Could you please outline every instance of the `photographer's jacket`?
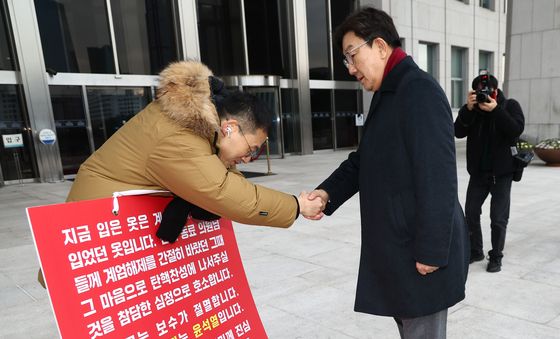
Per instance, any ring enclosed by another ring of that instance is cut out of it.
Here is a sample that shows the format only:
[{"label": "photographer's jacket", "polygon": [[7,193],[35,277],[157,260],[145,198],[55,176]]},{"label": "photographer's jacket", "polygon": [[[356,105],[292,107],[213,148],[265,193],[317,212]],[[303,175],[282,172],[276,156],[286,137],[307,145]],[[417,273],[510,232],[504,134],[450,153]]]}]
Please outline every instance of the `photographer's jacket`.
[{"label": "photographer's jacket", "polygon": [[161,73],[157,99],[131,119],[82,164],[66,201],[73,201],[111,197],[113,192],[137,189],[168,190],[193,204],[213,213],[241,223],[285,227],[291,226],[297,216],[297,200],[292,196],[254,184],[245,179],[238,171],[226,168],[216,154],[218,148],[213,145],[219,126],[219,118],[212,100],[208,78],[213,73],[202,63],[185,61],[172,64]]},{"label": "photographer's jacket", "polygon": [[[363,136],[357,151],[353,152],[319,187],[328,192],[330,197],[325,212],[329,216],[350,197],[359,191],[362,234],[360,265],[354,310],[373,314],[408,318],[429,315],[452,306],[464,298],[469,256],[468,235],[463,212],[458,199],[455,148],[451,110],[445,94],[436,81],[420,69],[409,56],[391,69],[383,80],[380,89],[374,94],[363,130]],[[424,276],[417,273],[416,262],[439,267],[436,271]]]},{"label": "photographer's jacket", "polygon": [[513,99],[506,99],[502,91],[498,89],[497,105],[492,112],[481,111],[476,104],[471,112],[466,104],[460,109],[455,124],[455,137],[460,138],[467,137],[467,170],[471,176],[489,175],[496,176],[511,174],[516,170],[511,148],[524,130],[524,118],[522,110],[518,102]]}]

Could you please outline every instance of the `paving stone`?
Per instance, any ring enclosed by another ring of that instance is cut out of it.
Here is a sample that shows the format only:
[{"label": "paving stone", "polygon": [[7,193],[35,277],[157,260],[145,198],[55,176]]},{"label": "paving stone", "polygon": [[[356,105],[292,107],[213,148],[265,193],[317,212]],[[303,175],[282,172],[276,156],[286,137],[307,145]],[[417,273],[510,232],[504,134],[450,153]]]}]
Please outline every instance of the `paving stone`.
[{"label": "paving stone", "polygon": [[[239,249],[256,304],[270,338],[399,338],[393,319],[353,312],[361,238],[358,194],[355,195],[332,216],[316,222],[300,217],[290,229],[280,229],[234,224]],[[560,168],[547,167],[538,159],[526,169],[521,183],[513,183],[511,213],[502,272],[491,274],[485,271],[486,261],[470,265],[466,300],[451,308],[449,313],[448,338],[560,338],[560,230],[558,226],[560,193]],[[0,189],[0,307],[0,338],[56,338],[58,332],[47,294],[36,282],[38,263],[24,207],[63,202],[72,182],[8,185]],[[275,175],[252,178],[251,181],[296,195],[303,190],[310,191],[332,172],[348,155],[348,151],[319,151],[312,155],[296,156],[272,160],[272,171]],[[459,198],[463,206],[469,177],[465,167],[465,142],[457,142]],[[485,250],[490,250],[489,199],[483,207],[482,218]],[[266,161],[260,161],[240,166],[241,170],[267,173]]]}]

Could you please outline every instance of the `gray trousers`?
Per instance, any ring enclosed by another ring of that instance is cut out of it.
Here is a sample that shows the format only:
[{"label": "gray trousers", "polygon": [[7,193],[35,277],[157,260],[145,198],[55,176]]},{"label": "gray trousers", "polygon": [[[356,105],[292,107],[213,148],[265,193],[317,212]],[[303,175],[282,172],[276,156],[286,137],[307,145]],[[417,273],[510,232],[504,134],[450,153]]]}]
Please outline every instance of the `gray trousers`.
[{"label": "gray trousers", "polygon": [[430,315],[413,318],[394,318],[397,323],[399,332],[401,339],[446,339],[446,330],[448,309],[443,310]]}]

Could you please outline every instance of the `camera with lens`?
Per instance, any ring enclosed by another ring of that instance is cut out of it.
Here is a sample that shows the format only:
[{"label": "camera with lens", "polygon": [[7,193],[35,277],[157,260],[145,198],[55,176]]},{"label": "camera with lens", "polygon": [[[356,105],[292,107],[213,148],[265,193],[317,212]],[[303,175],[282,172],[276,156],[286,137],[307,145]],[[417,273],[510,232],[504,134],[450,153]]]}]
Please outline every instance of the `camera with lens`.
[{"label": "camera with lens", "polygon": [[490,82],[489,75],[487,70],[482,70],[479,75],[480,79],[480,82],[477,89],[475,90],[476,96],[476,101],[479,103],[488,103],[490,102],[489,97],[492,93],[493,89],[489,86]]}]

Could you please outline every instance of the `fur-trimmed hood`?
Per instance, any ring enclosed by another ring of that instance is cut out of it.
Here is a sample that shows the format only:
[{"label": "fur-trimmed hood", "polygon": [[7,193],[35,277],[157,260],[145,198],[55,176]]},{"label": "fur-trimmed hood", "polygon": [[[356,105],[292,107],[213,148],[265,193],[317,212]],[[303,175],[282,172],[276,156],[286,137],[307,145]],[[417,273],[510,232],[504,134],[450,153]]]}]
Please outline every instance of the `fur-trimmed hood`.
[{"label": "fur-trimmed hood", "polygon": [[157,101],[161,106],[163,113],[179,125],[188,129],[201,136],[211,140],[218,129],[220,124],[219,117],[211,98],[211,91],[208,78],[212,75],[211,70],[205,65],[199,62],[193,61],[181,61],[172,63],[161,72],[157,93]]}]

